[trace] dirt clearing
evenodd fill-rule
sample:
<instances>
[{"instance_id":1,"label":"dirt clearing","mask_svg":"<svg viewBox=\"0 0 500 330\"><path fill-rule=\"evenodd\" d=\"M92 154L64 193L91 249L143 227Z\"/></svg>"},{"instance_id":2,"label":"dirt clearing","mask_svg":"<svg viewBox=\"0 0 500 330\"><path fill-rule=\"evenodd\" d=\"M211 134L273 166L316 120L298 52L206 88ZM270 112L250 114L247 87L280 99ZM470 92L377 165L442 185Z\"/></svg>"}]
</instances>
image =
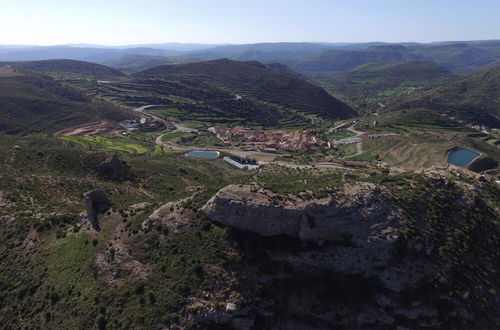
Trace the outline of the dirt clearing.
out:
<instances>
[{"instance_id":1,"label":"dirt clearing","mask_svg":"<svg viewBox=\"0 0 500 330\"><path fill-rule=\"evenodd\" d=\"M96 122L91 122L78 125L66 128L54 133L54 136L78 136L99 135L113 133L118 126L112 122L106 121L94 121Z\"/></svg>"}]
</instances>

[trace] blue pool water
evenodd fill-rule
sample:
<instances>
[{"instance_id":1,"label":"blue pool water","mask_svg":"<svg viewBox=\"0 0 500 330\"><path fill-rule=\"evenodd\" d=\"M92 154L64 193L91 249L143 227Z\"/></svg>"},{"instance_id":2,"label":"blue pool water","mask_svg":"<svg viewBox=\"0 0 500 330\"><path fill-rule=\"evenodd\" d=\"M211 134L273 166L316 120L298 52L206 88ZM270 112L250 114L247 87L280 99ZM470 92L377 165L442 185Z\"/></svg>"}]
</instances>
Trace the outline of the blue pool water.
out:
<instances>
[{"instance_id":1,"label":"blue pool water","mask_svg":"<svg viewBox=\"0 0 500 330\"><path fill-rule=\"evenodd\" d=\"M464 148L458 148L449 153L448 158L448 162L455 165L464 167L468 166L471 162L479 156L480 156L480 153Z\"/></svg>"},{"instance_id":2,"label":"blue pool water","mask_svg":"<svg viewBox=\"0 0 500 330\"><path fill-rule=\"evenodd\" d=\"M194 151L190 151L185 154L186 157L198 158L205 159L214 159L218 158L220 153L217 151L206 151L196 150Z\"/></svg>"}]
</instances>

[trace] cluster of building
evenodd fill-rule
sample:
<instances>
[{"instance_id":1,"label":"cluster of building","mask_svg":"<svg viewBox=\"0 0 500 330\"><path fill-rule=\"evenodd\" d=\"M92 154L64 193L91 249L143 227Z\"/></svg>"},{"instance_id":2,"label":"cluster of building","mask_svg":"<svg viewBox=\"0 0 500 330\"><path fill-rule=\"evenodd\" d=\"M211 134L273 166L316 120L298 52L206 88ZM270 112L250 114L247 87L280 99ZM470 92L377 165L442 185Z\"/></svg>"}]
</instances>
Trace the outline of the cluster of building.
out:
<instances>
[{"instance_id":1,"label":"cluster of building","mask_svg":"<svg viewBox=\"0 0 500 330\"><path fill-rule=\"evenodd\" d=\"M120 122L119 124L124 128L129 131L139 131L137 130L145 131L149 131L160 130L165 129L165 126L163 122L158 120L145 117L141 117L141 118L133 120L125 120Z\"/></svg>"},{"instance_id":2,"label":"cluster of building","mask_svg":"<svg viewBox=\"0 0 500 330\"><path fill-rule=\"evenodd\" d=\"M228 127L219 126L208 129L213 133L225 144L238 146L242 150L256 150L266 152L276 152L280 149L291 152L298 151L302 152L311 150L324 143L318 137L318 133L314 130L292 131L294 132L282 131L271 131L246 128L242 126Z\"/></svg>"},{"instance_id":3,"label":"cluster of building","mask_svg":"<svg viewBox=\"0 0 500 330\"><path fill-rule=\"evenodd\" d=\"M469 125L469 127L477 131L482 132L486 134L489 134L490 130L490 128L486 126L482 125Z\"/></svg>"}]
</instances>

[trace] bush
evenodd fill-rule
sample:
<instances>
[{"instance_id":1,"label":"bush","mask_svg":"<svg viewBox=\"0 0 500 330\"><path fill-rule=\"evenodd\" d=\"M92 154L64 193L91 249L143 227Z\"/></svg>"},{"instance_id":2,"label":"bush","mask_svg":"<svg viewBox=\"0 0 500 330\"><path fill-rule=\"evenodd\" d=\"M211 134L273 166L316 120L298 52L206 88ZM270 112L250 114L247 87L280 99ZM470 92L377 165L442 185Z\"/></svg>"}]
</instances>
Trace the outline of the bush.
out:
<instances>
[{"instance_id":1,"label":"bush","mask_svg":"<svg viewBox=\"0 0 500 330\"><path fill-rule=\"evenodd\" d=\"M96 324L98 329L101 330L105 330L106 328L106 321L104 315L100 314L99 314L96 319Z\"/></svg>"},{"instance_id":2,"label":"bush","mask_svg":"<svg viewBox=\"0 0 500 330\"><path fill-rule=\"evenodd\" d=\"M149 300L151 304L154 304L156 302L156 298L154 292L152 291L148 291L147 294Z\"/></svg>"}]
</instances>

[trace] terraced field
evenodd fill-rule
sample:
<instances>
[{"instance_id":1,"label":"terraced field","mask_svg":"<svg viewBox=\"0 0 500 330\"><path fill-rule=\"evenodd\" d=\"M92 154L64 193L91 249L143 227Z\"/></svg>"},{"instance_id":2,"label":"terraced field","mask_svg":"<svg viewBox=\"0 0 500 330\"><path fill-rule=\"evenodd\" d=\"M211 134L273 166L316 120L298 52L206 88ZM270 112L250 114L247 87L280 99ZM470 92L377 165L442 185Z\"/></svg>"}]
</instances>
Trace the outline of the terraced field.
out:
<instances>
[{"instance_id":1,"label":"terraced field","mask_svg":"<svg viewBox=\"0 0 500 330\"><path fill-rule=\"evenodd\" d=\"M400 135L390 136L386 136L363 143L363 151L372 155L392 165L399 166L411 169L427 168L433 166L447 166L446 153L449 149L456 147L466 147L480 151L500 161L500 149L488 143L474 138L468 137L466 132L448 130L417 129L407 126L399 126Z\"/></svg>"},{"instance_id":2,"label":"terraced field","mask_svg":"<svg viewBox=\"0 0 500 330\"><path fill-rule=\"evenodd\" d=\"M88 148L102 149L107 150L113 150L126 152L131 153L142 154L148 152L149 150L148 148L139 144L100 136L61 136L60 139L66 141L73 142Z\"/></svg>"}]
</instances>

